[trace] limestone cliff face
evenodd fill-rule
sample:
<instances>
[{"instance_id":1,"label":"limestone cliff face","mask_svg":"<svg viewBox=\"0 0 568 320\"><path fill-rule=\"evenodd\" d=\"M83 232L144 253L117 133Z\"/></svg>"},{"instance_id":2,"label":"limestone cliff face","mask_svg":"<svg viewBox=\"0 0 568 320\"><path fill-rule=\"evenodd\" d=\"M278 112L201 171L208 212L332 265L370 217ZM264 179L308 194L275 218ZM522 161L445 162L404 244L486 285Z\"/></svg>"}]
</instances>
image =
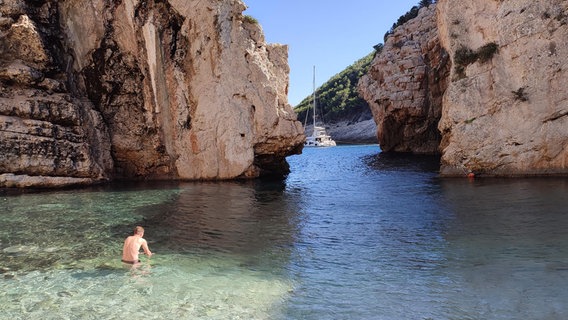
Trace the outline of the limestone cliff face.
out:
<instances>
[{"instance_id":1,"label":"limestone cliff face","mask_svg":"<svg viewBox=\"0 0 568 320\"><path fill-rule=\"evenodd\" d=\"M441 41L450 54L453 64L450 84L444 96L442 117L439 128L443 136L441 147L443 153L441 173L445 175L462 175L470 172L498 176L564 174L568 173L568 77L568 2L564 0L529 0L507 1L483 0L439 0L437 5L438 11L438 23Z\"/></svg>"},{"instance_id":2,"label":"limestone cliff face","mask_svg":"<svg viewBox=\"0 0 568 320\"><path fill-rule=\"evenodd\" d=\"M441 137L437 128L442 110L442 97L447 85L449 70L449 58L439 41L435 15L435 5L420 9L417 17L397 28L387 40L381 53L376 56L372 63L369 73L360 80L358 88L365 100L370 104L377 127L377 136L382 151L407 152L426 154L437 154Z\"/></svg>"},{"instance_id":3,"label":"limestone cliff face","mask_svg":"<svg viewBox=\"0 0 568 320\"><path fill-rule=\"evenodd\" d=\"M64 49L61 45L61 39L56 27L58 23L57 11L53 3L29 7L22 1L6 1L0 1L0 187L55 186L74 184L87 184L109 178L113 163L110 153L111 149L107 127L91 102L77 95L73 95L66 88Z\"/></svg>"},{"instance_id":4,"label":"limestone cliff face","mask_svg":"<svg viewBox=\"0 0 568 320\"><path fill-rule=\"evenodd\" d=\"M239 0L222 1L174 0L167 1L103 0L42 1L31 4L23 1L3 0L0 4L0 80L3 88L0 94L0 186L43 186L93 182L115 178L220 179L257 176L287 170L285 156L298 152L304 140L303 130L287 100L288 72L287 47L280 45L265 45L260 26L241 15L246 6Z\"/></svg>"}]
</instances>

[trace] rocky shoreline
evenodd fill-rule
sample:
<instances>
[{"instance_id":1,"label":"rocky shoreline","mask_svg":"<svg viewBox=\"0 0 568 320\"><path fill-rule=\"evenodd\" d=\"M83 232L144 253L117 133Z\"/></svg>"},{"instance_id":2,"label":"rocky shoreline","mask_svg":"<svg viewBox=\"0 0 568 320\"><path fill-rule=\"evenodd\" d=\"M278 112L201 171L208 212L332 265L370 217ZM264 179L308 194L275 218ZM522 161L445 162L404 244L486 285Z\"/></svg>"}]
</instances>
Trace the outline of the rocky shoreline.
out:
<instances>
[{"instance_id":1,"label":"rocky shoreline","mask_svg":"<svg viewBox=\"0 0 568 320\"><path fill-rule=\"evenodd\" d=\"M345 144L378 144L376 133L377 126L373 119L368 119L357 122L351 122L347 121L329 124L325 124L326 131L338 145ZM305 128L305 135L310 136L313 131L313 125L307 125Z\"/></svg>"}]
</instances>

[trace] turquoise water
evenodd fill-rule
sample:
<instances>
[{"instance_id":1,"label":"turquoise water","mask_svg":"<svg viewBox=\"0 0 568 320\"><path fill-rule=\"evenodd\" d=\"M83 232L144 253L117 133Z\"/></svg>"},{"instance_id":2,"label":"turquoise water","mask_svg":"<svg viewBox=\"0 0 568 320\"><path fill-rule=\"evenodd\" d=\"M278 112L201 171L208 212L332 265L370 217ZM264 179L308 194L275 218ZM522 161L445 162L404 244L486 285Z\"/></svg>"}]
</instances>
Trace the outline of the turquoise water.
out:
<instances>
[{"instance_id":1,"label":"turquoise water","mask_svg":"<svg viewBox=\"0 0 568 320\"><path fill-rule=\"evenodd\" d=\"M0 202L0 319L124 319L131 316L153 319L568 319L568 209L568 179L438 179L436 158L424 157L414 158L381 154L377 146L343 146L334 148L305 150L303 155L289 157L292 172L285 181L248 181L244 182L121 184L96 188L14 195L2 194ZM145 237L155 255L134 269L120 262L122 242L136 224L146 227Z\"/></svg>"}]
</instances>

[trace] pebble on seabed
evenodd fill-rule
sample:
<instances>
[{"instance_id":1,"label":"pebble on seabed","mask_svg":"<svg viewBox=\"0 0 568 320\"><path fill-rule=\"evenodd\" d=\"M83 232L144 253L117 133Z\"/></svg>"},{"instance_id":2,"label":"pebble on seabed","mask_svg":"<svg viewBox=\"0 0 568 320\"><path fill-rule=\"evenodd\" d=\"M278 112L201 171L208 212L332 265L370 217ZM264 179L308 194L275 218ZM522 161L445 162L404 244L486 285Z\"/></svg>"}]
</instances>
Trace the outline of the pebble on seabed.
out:
<instances>
[{"instance_id":1,"label":"pebble on seabed","mask_svg":"<svg viewBox=\"0 0 568 320\"><path fill-rule=\"evenodd\" d=\"M14 246L8 247L3 249L3 251L4 253L13 254L25 253L37 251L38 247L34 246L16 245Z\"/></svg>"}]
</instances>

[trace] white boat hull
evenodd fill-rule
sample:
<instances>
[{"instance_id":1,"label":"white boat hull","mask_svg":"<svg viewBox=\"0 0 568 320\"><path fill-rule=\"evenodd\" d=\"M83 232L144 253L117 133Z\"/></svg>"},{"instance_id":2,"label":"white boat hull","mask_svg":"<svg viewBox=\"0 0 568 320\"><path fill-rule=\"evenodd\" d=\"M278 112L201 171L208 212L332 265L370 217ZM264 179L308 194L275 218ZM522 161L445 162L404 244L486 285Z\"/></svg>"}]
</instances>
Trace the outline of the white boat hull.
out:
<instances>
[{"instance_id":1,"label":"white boat hull","mask_svg":"<svg viewBox=\"0 0 568 320\"><path fill-rule=\"evenodd\" d=\"M304 142L304 147L331 147L336 146L336 145L335 141L331 140L332 141L321 141L306 139L305 144Z\"/></svg>"},{"instance_id":2,"label":"white boat hull","mask_svg":"<svg viewBox=\"0 0 568 320\"><path fill-rule=\"evenodd\" d=\"M307 147L329 147L336 146L336 142L330 136L326 134L325 128L321 127L314 127L314 131L312 135L307 137L305 143L304 141L304 146Z\"/></svg>"}]
</instances>

